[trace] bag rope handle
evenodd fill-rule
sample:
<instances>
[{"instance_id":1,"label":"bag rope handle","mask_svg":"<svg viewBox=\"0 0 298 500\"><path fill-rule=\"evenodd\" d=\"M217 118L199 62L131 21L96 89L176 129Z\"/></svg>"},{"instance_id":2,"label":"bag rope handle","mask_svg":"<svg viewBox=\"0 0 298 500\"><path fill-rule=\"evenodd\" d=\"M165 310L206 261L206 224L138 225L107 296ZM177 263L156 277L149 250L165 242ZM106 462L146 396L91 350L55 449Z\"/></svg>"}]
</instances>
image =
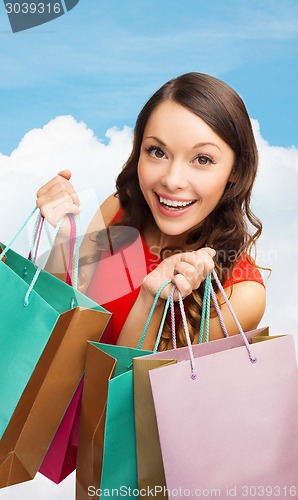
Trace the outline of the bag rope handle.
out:
<instances>
[{"instance_id":1,"label":"bag rope handle","mask_svg":"<svg viewBox=\"0 0 298 500\"><path fill-rule=\"evenodd\" d=\"M73 257L74 261L73 268L73 288L77 290L78 280L78 272L79 250L79 246L78 235L80 230L77 215L69 214L73 220L74 224L71 223L71 239L75 243L70 245L73 250ZM15 241L27 225L38 209L37 205L29 215L16 233L5 248L0 254L0 261L4 257ZM38 249L34 247L39 245L39 238L38 233L40 230L41 225L40 214L39 214L35 223L33 233L31 244L31 257ZM38 266L26 294L24 300L24 307L28 306L31 293L40 273L42 269ZM55 232L53 238L53 242L56 238L60 228L64 220L63 216L59 221L55 228ZM70 263L72 269L72 262L71 264Z\"/></svg>"},{"instance_id":2,"label":"bag rope handle","mask_svg":"<svg viewBox=\"0 0 298 500\"><path fill-rule=\"evenodd\" d=\"M252 363L255 363L257 360L256 356L253 354L251 348L243 330L240 323L230 302L220 281L215 271L213 269L212 274L225 301L234 320L243 339L245 346L247 349L249 356L250 359Z\"/></svg>"},{"instance_id":3,"label":"bag rope handle","mask_svg":"<svg viewBox=\"0 0 298 500\"><path fill-rule=\"evenodd\" d=\"M218 302L212 283L211 284L210 289L212 300L216 310L220 324L222 331L225 337L229 337L229 335L226 326L224 322L223 316L220 308Z\"/></svg>"},{"instance_id":4,"label":"bag rope handle","mask_svg":"<svg viewBox=\"0 0 298 500\"><path fill-rule=\"evenodd\" d=\"M75 249L76 229L75 222L72 216L68 215L70 226L70 240L69 257L67 270L66 275L65 282L71 286L72 286L72 278L74 270L74 262ZM33 231L31 245L31 249L27 259L36 264L37 257L42 231L44 224L44 217L39 213L36 219Z\"/></svg>"},{"instance_id":5,"label":"bag rope handle","mask_svg":"<svg viewBox=\"0 0 298 500\"><path fill-rule=\"evenodd\" d=\"M141 350L146 334L154 312L156 305L162 291L167 285L171 283L171 279L169 279L160 286L156 294L148 316L147 320L137 347L137 350ZM165 303L163 314L158 332L154 348L152 353L156 353L158 348L164 324L169 306L170 302L170 294ZM131 368L133 364L133 361L127 366L127 370Z\"/></svg>"},{"instance_id":6,"label":"bag rope handle","mask_svg":"<svg viewBox=\"0 0 298 500\"><path fill-rule=\"evenodd\" d=\"M250 361L254 363L258 360L253 353L249 343L238 319L233 308L215 271L213 269L212 274L225 301L242 337L243 341L248 353ZM193 351L193 347L191 343L182 297L178 289L178 294L180 310L188 348L190 357L191 377L194 380L196 377L195 364ZM219 307L213 287L210 279L210 286L209 290L215 306L217 313L219 312L219 319L225 335L227 337L229 336L226 327L224 323L223 317ZM171 313L174 309L173 298L174 294L174 290L171 290ZM175 325L173 331L173 325L175 324L172 320L176 318L171 314L172 324L172 333L174 330L174 340L176 338L175 331ZM205 309L207 313L207 305ZM211 277L211 273L209 276Z\"/></svg>"},{"instance_id":7,"label":"bag rope handle","mask_svg":"<svg viewBox=\"0 0 298 500\"><path fill-rule=\"evenodd\" d=\"M12 245L19 235L21 233L28 223L38 209L37 205L30 214L17 232L14 236L10 241L3 251L1 252L0 257L0 261L5 256L8 250L10 250Z\"/></svg>"},{"instance_id":8,"label":"bag rope handle","mask_svg":"<svg viewBox=\"0 0 298 500\"><path fill-rule=\"evenodd\" d=\"M69 218L71 231L70 229L70 239L69 258L67 271L66 278L66 283L72 286L72 276L74 281L74 271L79 269L78 268L78 261L76 261L76 257L78 256L78 250L76 247L77 237L76 239L77 231L76 224L75 220L73 216L68 216ZM75 287L77 290L77 285L78 277L76 277L76 287Z\"/></svg>"},{"instance_id":9,"label":"bag rope handle","mask_svg":"<svg viewBox=\"0 0 298 500\"><path fill-rule=\"evenodd\" d=\"M78 219L76 215L70 214L74 221L75 222L76 234L74 246L74 269L73 288L77 290L78 280L78 271L79 249L78 240L79 228L79 224ZM37 267L37 269L30 284L25 296L23 306L27 307L29 303L29 299L35 284L43 268ZM59 220L59 221L55 228L54 236L53 237L53 241L55 241L61 226L64 220L64 217Z\"/></svg>"},{"instance_id":10,"label":"bag rope handle","mask_svg":"<svg viewBox=\"0 0 298 500\"><path fill-rule=\"evenodd\" d=\"M206 277L204 294L202 304L202 310L200 326L200 331L198 339L198 343L202 343L205 324L206 321L206 342L210 341L209 340L209 332L210 310L210 303L211 273ZM176 286L173 286L170 292L172 296L170 301L171 319L171 329L172 335L173 349L176 349L177 347L175 320L174 299L173 297Z\"/></svg>"},{"instance_id":11,"label":"bag rope handle","mask_svg":"<svg viewBox=\"0 0 298 500\"><path fill-rule=\"evenodd\" d=\"M32 261L34 263L36 262L38 250L40 242L42 231L42 230L44 223L44 217L39 213L36 219L35 224L33 230L31 243L30 247L30 251L28 256L28 260Z\"/></svg>"},{"instance_id":12,"label":"bag rope handle","mask_svg":"<svg viewBox=\"0 0 298 500\"><path fill-rule=\"evenodd\" d=\"M210 341L209 340L209 336L210 316L210 305L211 291L210 293L211 285L211 274L209 274L206 278L205 283L205 287L202 305L201 319L200 326L200 330L199 334L198 343L202 343L203 341L203 336L205 325L206 322L206 342Z\"/></svg>"},{"instance_id":13,"label":"bag rope handle","mask_svg":"<svg viewBox=\"0 0 298 500\"><path fill-rule=\"evenodd\" d=\"M156 306L158 300L162 291L166 286L172 282L172 281L173 280L169 279L161 285L157 291L152 305L145 325L138 345L137 348L139 350L141 349L148 329L150 323ZM156 352L158 347L164 324L166 316L170 301L170 296L169 294L167 301L166 300L162 318L157 336L153 352Z\"/></svg>"},{"instance_id":14,"label":"bag rope handle","mask_svg":"<svg viewBox=\"0 0 298 500\"><path fill-rule=\"evenodd\" d=\"M187 342L187 345L189 353L190 359L191 373L191 377L194 381L195 380L197 376L195 371L195 367L194 356L191 342L188 327L184 308L183 301L180 291L177 288L179 303L183 325ZM171 303L172 305L174 301L174 293L173 291L170 295ZM176 285L172 286L175 290L176 286ZM173 322L172 324L172 329L173 327Z\"/></svg>"},{"instance_id":15,"label":"bag rope handle","mask_svg":"<svg viewBox=\"0 0 298 500\"><path fill-rule=\"evenodd\" d=\"M177 349L176 327L175 324L176 323L175 318L174 299L174 293L176 286L174 286L171 288L170 297L170 301L171 321L171 327L172 339L173 349Z\"/></svg>"}]
</instances>

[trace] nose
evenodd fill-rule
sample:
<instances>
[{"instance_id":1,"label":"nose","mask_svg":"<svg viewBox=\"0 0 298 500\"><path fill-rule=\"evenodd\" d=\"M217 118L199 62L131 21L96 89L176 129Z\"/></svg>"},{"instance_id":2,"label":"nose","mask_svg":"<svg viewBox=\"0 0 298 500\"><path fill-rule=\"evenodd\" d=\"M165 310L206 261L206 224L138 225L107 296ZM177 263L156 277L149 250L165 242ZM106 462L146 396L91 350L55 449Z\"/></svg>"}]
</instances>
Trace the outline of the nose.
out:
<instances>
[{"instance_id":1,"label":"nose","mask_svg":"<svg viewBox=\"0 0 298 500\"><path fill-rule=\"evenodd\" d=\"M173 161L167 163L166 168L161 178L161 184L166 187L168 191L173 192L184 189L188 188L188 182L186 174L187 169L184 163L180 161Z\"/></svg>"}]
</instances>

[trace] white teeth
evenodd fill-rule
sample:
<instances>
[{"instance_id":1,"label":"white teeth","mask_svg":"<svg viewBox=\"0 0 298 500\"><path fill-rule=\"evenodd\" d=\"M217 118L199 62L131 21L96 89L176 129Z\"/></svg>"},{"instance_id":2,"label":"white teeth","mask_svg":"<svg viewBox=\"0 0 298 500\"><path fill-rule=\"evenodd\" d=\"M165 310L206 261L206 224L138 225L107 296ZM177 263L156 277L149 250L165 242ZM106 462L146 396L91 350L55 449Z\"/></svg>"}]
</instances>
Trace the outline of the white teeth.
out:
<instances>
[{"instance_id":1,"label":"white teeth","mask_svg":"<svg viewBox=\"0 0 298 500\"><path fill-rule=\"evenodd\" d=\"M185 207L190 204L194 202L193 201L185 202L183 202L175 200L168 200L160 196L159 197L160 203L161 203L170 207Z\"/></svg>"}]
</instances>

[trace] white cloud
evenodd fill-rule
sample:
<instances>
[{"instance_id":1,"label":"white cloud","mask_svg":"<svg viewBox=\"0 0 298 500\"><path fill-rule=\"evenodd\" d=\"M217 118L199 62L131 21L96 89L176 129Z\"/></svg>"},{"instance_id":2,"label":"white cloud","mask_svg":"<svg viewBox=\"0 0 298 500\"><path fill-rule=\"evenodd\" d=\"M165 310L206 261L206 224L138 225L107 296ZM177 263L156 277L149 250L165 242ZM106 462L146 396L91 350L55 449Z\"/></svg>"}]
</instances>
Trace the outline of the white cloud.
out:
<instances>
[{"instance_id":1,"label":"white cloud","mask_svg":"<svg viewBox=\"0 0 298 500\"><path fill-rule=\"evenodd\" d=\"M132 133L130 128L124 127L121 131L114 127L106 131L106 142L97 138L92 131L82 122L78 123L72 116L59 116L51 121L42 128L30 130L10 156L0 155L0 205L2 210L1 225L0 241L8 242L16 230L22 223L35 205L36 195L37 190L60 171L67 168L72 171L72 182L75 188L80 195L82 206L82 227L84 228L98 205L110 194L115 190L115 180L131 149L131 141ZM23 236L15 248L21 250L26 243Z\"/></svg>"},{"instance_id":2,"label":"white cloud","mask_svg":"<svg viewBox=\"0 0 298 500\"><path fill-rule=\"evenodd\" d=\"M69 168L73 171L72 181L84 201L82 209L86 224L97 204L103 201L114 189L115 178L130 152L132 132L127 126L122 130L113 127L106 132L106 143L95 137L93 132L83 123L77 123L72 116L61 116L54 119L41 129L32 130L26 134L18 146L9 157L0 154L0 189L1 231L0 240L7 242L12 236L35 204L35 194L38 188L62 169ZM264 232L258 246L258 260L261 265L271 267L273 272L267 283L267 310L262 325L269 324L272 333L294 333L297 343L298 353L298 323L296 314L298 242L298 199L297 195L298 175L298 151L295 147L287 148L272 146L261 136L258 121L252 120L260 154L260 170L254 192L253 209L263 222ZM49 500L70 500L74 498L73 489L73 475L57 487L39 475L34 481L0 491L0 499L8 500L15 498ZM23 250L28 246L27 235L18 245Z\"/></svg>"}]
</instances>

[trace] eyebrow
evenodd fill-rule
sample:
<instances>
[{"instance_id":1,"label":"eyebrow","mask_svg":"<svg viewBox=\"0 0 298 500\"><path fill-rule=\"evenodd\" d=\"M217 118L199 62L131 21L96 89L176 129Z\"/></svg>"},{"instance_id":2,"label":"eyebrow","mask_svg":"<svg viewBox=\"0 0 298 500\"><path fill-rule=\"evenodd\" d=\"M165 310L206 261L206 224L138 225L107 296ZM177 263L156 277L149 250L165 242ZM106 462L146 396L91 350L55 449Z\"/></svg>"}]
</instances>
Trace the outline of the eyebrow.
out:
<instances>
[{"instance_id":1,"label":"eyebrow","mask_svg":"<svg viewBox=\"0 0 298 500\"><path fill-rule=\"evenodd\" d=\"M166 147L166 144L160 139L154 136L148 136L143 139L153 139L158 142L162 145Z\"/></svg>"},{"instance_id":2,"label":"eyebrow","mask_svg":"<svg viewBox=\"0 0 298 500\"><path fill-rule=\"evenodd\" d=\"M196 143L198 144L194 145L192 149L195 149L199 147L209 146L213 146L220 150L221 151L220 147L215 143L211 142L203 142L199 143Z\"/></svg>"},{"instance_id":3,"label":"eyebrow","mask_svg":"<svg viewBox=\"0 0 298 500\"><path fill-rule=\"evenodd\" d=\"M211 142L202 142L195 144L192 149L195 149L199 147L209 146L213 146L220 150L221 151L220 147L215 143ZM143 139L153 139L165 147L166 147L166 145L162 140L157 137L153 136L147 136Z\"/></svg>"}]
</instances>

